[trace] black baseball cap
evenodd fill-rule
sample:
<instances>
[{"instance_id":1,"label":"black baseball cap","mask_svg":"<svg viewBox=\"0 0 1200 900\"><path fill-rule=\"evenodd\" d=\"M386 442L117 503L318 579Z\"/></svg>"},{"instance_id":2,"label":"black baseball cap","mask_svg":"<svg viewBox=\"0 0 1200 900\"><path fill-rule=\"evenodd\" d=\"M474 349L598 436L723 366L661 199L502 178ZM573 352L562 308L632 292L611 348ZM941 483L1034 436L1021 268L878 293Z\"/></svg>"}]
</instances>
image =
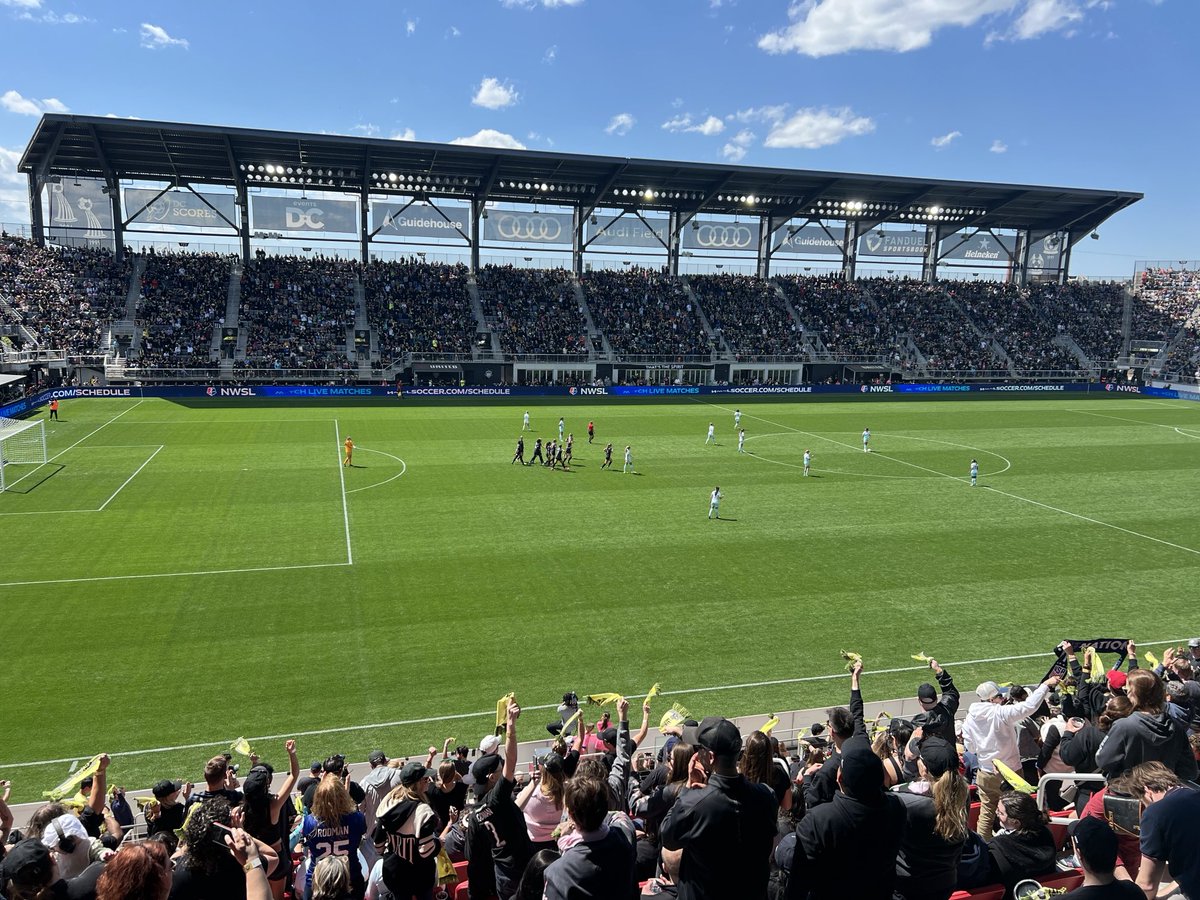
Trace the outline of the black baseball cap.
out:
<instances>
[{"instance_id":1,"label":"black baseball cap","mask_svg":"<svg viewBox=\"0 0 1200 900\"><path fill-rule=\"evenodd\" d=\"M940 737L930 736L923 741L920 746L920 758L929 774L936 779L948 771L957 771L959 764L957 753L955 747Z\"/></svg>"},{"instance_id":2,"label":"black baseball cap","mask_svg":"<svg viewBox=\"0 0 1200 900\"><path fill-rule=\"evenodd\" d=\"M369 763L376 766L387 764L388 760L388 757L381 748L376 750L372 751L368 758Z\"/></svg>"},{"instance_id":3,"label":"black baseball cap","mask_svg":"<svg viewBox=\"0 0 1200 900\"><path fill-rule=\"evenodd\" d=\"M705 718L695 727L685 727L682 735L684 742L709 750L716 756L724 758L736 757L742 747L742 740L740 732L734 723L722 717L710 716Z\"/></svg>"},{"instance_id":4,"label":"black baseball cap","mask_svg":"<svg viewBox=\"0 0 1200 900\"><path fill-rule=\"evenodd\" d=\"M1101 872L1110 872L1114 870L1118 853L1118 836L1104 820L1089 815L1069 823L1068 830L1090 869Z\"/></svg>"},{"instance_id":5,"label":"black baseball cap","mask_svg":"<svg viewBox=\"0 0 1200 900\"><path fill-rule=\"evenodd\" d=\"M402 767L400 777L402 785L410 786L419 783L428 773L428 769L421 763L414 760L407 763Z\"/></svg>"},{"instance_id":6,"label":"black baseball cap","mask_svg":"<svg viewBox=\"0 0 1200 900\"><path fill-rule=\"evenodd\" d=\"M49 849L38 839L29 838L21 841L11 847L0 864L0 873L6 879L19 886L42 887L49 883L53 866Z\"/></svg>"},{"instance_id":7,"label":"black baseball cap","mask_svg":"<svg viewBox=\"0 0 1200 900\"><path fill-rule=\"evenodd\" d=\"M156 799L161 800L182 789L182 781L162 780L153 786L152 793Z\"/></svg>"},{"instance_id":8,"label":"black baseball cap","mask_svg":"<svg viewBox=\"0 0 1200 900\"><path fill-rule=\"evenodd\" d=\"M601 741L615 746L618 735L618 730L614 727L609 727L599 732L598 736Z\"/></svg>"},{"instance_id":9,"label":"black baseball cap","mask_svg":"<svg viewBox=\"0 0 1200 900\"><path fill-rule=\"evenodd\" d=\"M482 796L487 790L487 782L491 775L503 765L503 759L497 754L487 754L477 758L471 768L470 773L475 781L474 789L477 796Z\"/></svg>"},{"instance_id":10,"label":"black baseball cap","mask_svg":"<svg viewBox=\"0 0 1200 900\"><path fill-rule=\"evenodd\" d=\"M923 702L936 702L937 698L937 692L935 687L929 683L922 683L917 690L917 698Z\"/></svg>"}]
</instances>

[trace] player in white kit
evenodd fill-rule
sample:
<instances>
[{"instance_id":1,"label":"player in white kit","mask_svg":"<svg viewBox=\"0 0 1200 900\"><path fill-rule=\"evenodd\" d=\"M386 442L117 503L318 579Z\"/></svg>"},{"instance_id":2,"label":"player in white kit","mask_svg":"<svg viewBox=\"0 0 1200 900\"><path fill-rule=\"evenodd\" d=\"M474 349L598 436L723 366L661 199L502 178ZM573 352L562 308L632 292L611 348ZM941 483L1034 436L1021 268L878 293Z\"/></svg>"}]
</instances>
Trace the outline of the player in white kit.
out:
<instances>
[{"instance_id":1,"label":"player in white kit","mask_svg":"<svg viewBox=\"0 0 1200 900\"><path fill-rule=\"evenodd\" d=\"M715 444L715 424L710 422L708 429L705 445L711 443Z\"/></svg>"},{"instance_id":2,"label":"player in white kit","mask_svg":"<svg viewBox=\"0 0 1200 900\"><path fill-rule=\"evenodd\" d=\"M710 508L708 514L709 519L715 518L719 519L719 504L720 500L723 496L720 491L719 486L716 486L710 496Z\"/></svg>"},{"instance_id":3,"label":"player in white kit","mask_svg":"<svg viewBox=\"0 0 1200 900\"><path fill-rule=\"evenodd\" d=\"M742 416L740 408L735 410L734 414L735 424L735 429L740 428L740 421Z\"/></svg>"},{"instance_id":4,"label":"player in white kit","mask_svg":"<svg viewBox=\"0 0 1200 900\"><path fill-rule=\"evenodd\" d=\"M738 433L738 447L737 449L739 453L744 453L745 430L741 429Z\"/></svg>"},{"instance_id":5,"label":"player in white kit","mask_svg":"<svg viewBox=\"0 0 1200 900\"><path fill-rule=\"evenodd\" d=\"M807 477L810 473L811 458L811 454L810 450L806 449L803 455L803 475Z\"/></svg>"},{"instance_id":6,"label":"player in white kit","mask_svg":"<svg viewBox=\"0 0 1200 900\"><path fill-rule=\"evenodd\" d=\"M523 416L523 431L530 430L530 414L527 410Z\"/></svg>"},{"instance_id":7,"label":"player in white kit","mask_svg":"<svg viewBox=\"0 0 1200 900\"><path fill-rule=\"evenodd\" d=\"M633 459L630 445L627 445L624 451L623 473L629 472L633 472Z\"/></svg>"},{"instance_id":8,"label":"player in white kit","mask_svg":"<svg viewBox=\"0 0 1200 900\"><path fill-rule=\"evenodd\" d=\"M977 486L978 470L978 464L976 459L972 459L970 465L970 482L971 486Z\"/></svg>"},{"instance_id":9,"label":"player in white kit","mask_svg":"<svg viewBox=\"0 0 1200 900\"><path fill-rule=\"evenodd\" d=\"M870 452L869 444L870 438L870 428L865 428L862 435L863 452Z\"/></svg>"}]
</instances>

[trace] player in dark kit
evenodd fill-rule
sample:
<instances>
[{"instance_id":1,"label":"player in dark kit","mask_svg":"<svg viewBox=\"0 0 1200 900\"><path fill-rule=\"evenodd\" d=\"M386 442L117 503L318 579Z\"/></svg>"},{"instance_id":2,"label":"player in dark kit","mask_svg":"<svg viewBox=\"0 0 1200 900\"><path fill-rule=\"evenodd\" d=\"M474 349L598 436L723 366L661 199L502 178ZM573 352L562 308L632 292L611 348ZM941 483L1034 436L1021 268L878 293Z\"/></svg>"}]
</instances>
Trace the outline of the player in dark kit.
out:
<instances>
[{"instance_id":1,"label":"player in dark kit","mask_svg":"<svg viewBox=\"0 0 1200 900\"><path fill-rule=\"evenodd\" d=\"M519 461L522 465L525 465L524 456L524 442L523 437L519 437L518 440L515 453L513 458L511 464Z\"/></svg>"},{"instance_id":2,"label":"player in dark kit","mask_svg":"<svg viewBox=\"0 0 1200 900\"><path fill-rule=\"evenodd\" d=\"M594 440L594 422L590 420L587 427L588 439L588 444L592 443Z\"/></svg>"},{"instance_id":3,"label":"player in dark kit","mask_svg":"<svg viewBox=\"0 0 1200 900\"><path fill-rule=\"evenodd\" d=\"M556 444L555 451L555 463L563 469L567 470L568 466L564 451L564 446L562 445Z\"/></svg>"},{"instance_id":4,"label":"player in dark kit","mask_svg":"<svg viewBox=\"0 0 1200 900\"><path fill-rule=\"evenodd\" d=\"M546 447L546 458L544 462L545 466L553 467L555 461L556 447L556 443L552 440L547 442Z\"/></svg>"},{"instance_id":5,"label":"player in dark kit","mask_svg":"<svg viewBox=\"0 0 1200 900\"><path fill-rule=\"evenodd\" d=\"M565 454L567 467L571 463L573 455L573 434L569 434L565 446Z\"/></svg>"},{"instance_id":6,"label":"player in dark kit","mask_svg":"<svg viewBox=\"0 0 1200 900\"><path fill-rule=\"evenodd\" d=\"M530 460L529 465L532 465L535 461L544 463L544 460L542 450L542 439L536 438L533 453Z\"/></svg>"},{"instance_id":7,"label":"player in dark kit","mask_svg":"<svg viewBox=\"0 0 1200 900\"><path fill-rule=\"evenodd\" d=\"M601 469L607 468L611 468L612 464L612 460L613 446L610 441L604 448L604 461L601 466Z\"/></svg>"}]
</instances>

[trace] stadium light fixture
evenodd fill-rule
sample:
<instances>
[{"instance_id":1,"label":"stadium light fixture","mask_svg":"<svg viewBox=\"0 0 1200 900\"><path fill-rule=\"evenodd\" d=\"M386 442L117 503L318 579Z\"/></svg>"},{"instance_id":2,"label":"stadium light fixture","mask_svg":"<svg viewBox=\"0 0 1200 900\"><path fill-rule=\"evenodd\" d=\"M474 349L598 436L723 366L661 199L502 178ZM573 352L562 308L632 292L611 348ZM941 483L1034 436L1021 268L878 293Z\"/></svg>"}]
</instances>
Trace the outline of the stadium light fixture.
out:
<instances>
[{"instance_id":1,"label":"stadium light fixture","mask_svg":"<svg viewBox=\"0 0 1200 900\"><path fill-rule=\"evenodd\" d=\"M1093 231L1090 235L1091 239L1095 240L1099 240L1100 236L1097 231Z\"/></svg>"}]
</instances>

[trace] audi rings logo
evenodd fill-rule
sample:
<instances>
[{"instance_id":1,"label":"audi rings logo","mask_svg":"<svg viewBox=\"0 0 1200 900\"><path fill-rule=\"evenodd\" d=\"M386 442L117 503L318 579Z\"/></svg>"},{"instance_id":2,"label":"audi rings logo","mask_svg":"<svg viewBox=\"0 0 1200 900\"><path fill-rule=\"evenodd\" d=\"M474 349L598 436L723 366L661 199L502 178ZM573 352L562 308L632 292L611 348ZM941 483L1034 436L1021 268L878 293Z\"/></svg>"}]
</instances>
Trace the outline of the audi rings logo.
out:
<instances>
[{"instance_id":1,"label":"audi rings logo","mask_svg":"<svg viewBox=\"0 0 1200 900\"><path fill-rule=\"evenodd\" d=\"M497 217L496 232L501 239L513 241L526 240L545 242L559 242L563 231L562 226L557 220L540 216L512 215L502 215Z\"/></svg>"},{"instance_id":2,"label":"audi rings logo","mask_svg":"<svg viewBox=\"0 0 1200 900\"><path fill-rule=\"evenodd\" d=\"M704 248L745 249L751 247L752 237L751 228L741 225L725 225L703 224L697 230L696 235L697 245Z\"/></svg>"}]
</instances>

